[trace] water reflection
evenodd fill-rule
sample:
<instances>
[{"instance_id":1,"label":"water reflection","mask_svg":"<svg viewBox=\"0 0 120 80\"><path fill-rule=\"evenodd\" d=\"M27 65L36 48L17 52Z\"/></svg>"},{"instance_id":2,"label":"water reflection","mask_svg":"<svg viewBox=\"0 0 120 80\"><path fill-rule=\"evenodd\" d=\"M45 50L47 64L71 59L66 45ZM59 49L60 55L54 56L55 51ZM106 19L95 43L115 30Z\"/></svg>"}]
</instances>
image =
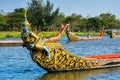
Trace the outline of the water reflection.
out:
<instances>
[{"instance_id":1,"label":"water reflection","mask_svg":"<svg viewBox=\"0 0 120 80\"><path fill-rule=\"evenodd\" d=\"M108 74L113 72L120 71L120 67L115 67L117 68L111 68L99 69L91 70L77 71L64 72L52 73L47 73L41 76L40 76L36 79L34 80L84 80L84 79L88 80L90 77L95 76L102 74ZM97 79L99 80L98 77Z\"/></svg>"},{"instance_id":2,"label":"water reflection","mask_svg":"<svg viewBox=\"0 0 120 80\"><path fill-rule=\"evenodd\" d=\"M28 50L27 49L22 47L23 46L10 46L6 47L6 46L3 47L4 46L0 47L0 80L119 80L120 78L120 67L116 68L103 69L95 70L77 71L66 72L50 73L46 73L46 71L41 68L35 63L32 60ZM63 46L66 50L76 55L82 56L95 55L107 54L114 53L120 53L120 38L118 38L112 39L108 37L110 36L102 36L105 37L101 40L84 41L69 43L68 45L67 41L67 37L62 37L60 41L59 41Z\"/></svg>"}]
</instances>

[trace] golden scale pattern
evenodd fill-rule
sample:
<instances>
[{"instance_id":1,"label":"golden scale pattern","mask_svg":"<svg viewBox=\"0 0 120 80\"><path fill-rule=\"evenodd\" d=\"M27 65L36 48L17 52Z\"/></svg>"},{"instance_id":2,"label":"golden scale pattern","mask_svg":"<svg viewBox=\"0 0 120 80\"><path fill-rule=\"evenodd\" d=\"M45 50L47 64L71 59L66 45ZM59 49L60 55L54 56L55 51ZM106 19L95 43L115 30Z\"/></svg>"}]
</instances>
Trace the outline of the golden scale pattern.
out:
<instances>
[{"instance_id":1,"label":"golden scale pattern","mask_svg":"<svg viewBox=\"0 0 120 80\"><path fill-rule=\"evenodd\" d=\"M67 31L66 30L66 34L69 40L72 41L78 41L82 39L71 32Z\"/></svg>"},{"instance_id":2,"label":"golden scale pattern","mask_svg":"<svg viewBox=\"0 0 120 80\"><path fill-rule=\"evenodd\" d=\"M50 52L50 59L48 59L46 58L47 54L42 50L36 49L31 49L29 45L30 44L35 44L31 42L35 41L34 40L32 36L31 38L31 35L27 34L29 35L22 35L22 37L26 37L27 39L22 38L24 42L25 43L27 48L30 52L32 58L34 62L35 62L40 66L43 68L48 71L61 71L72 70L87 69L96 68L101 66L102 65L109 63L111 61L98 60L85 58L85 57L76 56L68 52L64 49L60 43L44 43L43 46L46 46ZM39 35L38 37L40 37Z\"/></svg>"},{"instance_id":3,"label":"golden scale pattern","mask_svg":"<svg viewBox=\"0 0 120 80\"><path fill-rule=\"evenodd\" d=\"M46 54L44 52L40 51L34 51L31 53L34 61L43 68L49 71L59 71L68 70L72 70L87 69L97 67L98 67L105 64L109 62L109 61L107 62L103 60L97 60L89 59L82 57L76 56L72 54L71 54L63 49L61 45L58 43L45 43L44 45L49 49L51 57L49 58L51 59L47 59L46 56Z\"/></svg>"}]
</instances>

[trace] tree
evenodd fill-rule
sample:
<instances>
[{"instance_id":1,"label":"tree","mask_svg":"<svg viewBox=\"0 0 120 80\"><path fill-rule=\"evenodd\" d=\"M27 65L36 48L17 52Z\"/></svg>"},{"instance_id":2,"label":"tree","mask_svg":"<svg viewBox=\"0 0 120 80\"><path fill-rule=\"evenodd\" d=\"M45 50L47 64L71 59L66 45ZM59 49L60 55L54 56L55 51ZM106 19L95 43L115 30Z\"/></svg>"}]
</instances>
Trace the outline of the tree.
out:
<instances>
[{"instance_id":1,"label":"tree","mask_svg":"<svg viewBox=\"0 0 120 80\"><path fill-rule=\"evenodd\" d=\"M35 27L33 28L37 28L37 30L44 30L44 29L49 27L50 26L54 24L57 19L59 12L59 8L57 8L54 12L53 9L53 4L51 4L49 0L47 0L46 4L43 3L43 0L31 0L31 2L28 2L28 13L29 19L28 17L29 21L33 24L31 25Z\"/></svg>"},{"instance_id":2,"label":"tree","mask_svg":"<svg viewBox=\"0 0 120 80\"><path fill-rule=\"evenodd\" d=\"M90 25L91 29L95 29L96 32L100 31L98 30L102 28L101 27L105 25L102 24L102 20L97 17L91 17L93 18L89 18L89 27Z\"/></svg>"},{"instance_id":3,"label":"tree","mask_svg":"<svg viewBox=\"0 0 120 80\"><path fill-rule=\"evenodd\" d=\"M102 13L102 15L101 13L99 17L103 22L103 23L106 27L107 28L111 28L115 25L113 25L116 20L116 16L111 14L112 13Z\"/></svg>"},{"instance_id":4,"label":"tree","mask_svg":"<svg viewBox=\"0 0 120 80\"><path fill-rule=\"evenodd\" d=\"M22 22L24 21L24 14L25 10L22 8L17 8L19 9L14 9L14 12L12 12L7 15L8 19L7 23L9 24L9 29L13 31L20 31Z\"/></svg>"},{"instance_id":5,"label":"tree","mask_svg":"<svg viewBox=\"0 0 120 80\"><path fill-rule=\"evenodd\" d=\"M0 15L0 32L2 30L6 30L7 25L8 27L6 16L5 16L1 14Z\"/></svg>"},{"instance_id":6,"label":"tree","mask_svg":"<svg viewBox=\"0 0 120 80\"><path fill-rule=\"evenodd\" d=\"M80 22L80 31L83 32L81 31L86 31L87 29L88 24L89 20L86 18L82 18Z\"/></svg>"},{"instance_id":7,"label":"tree","mask_svg":"<svg viewBox=\"0 0 120 80\"><path fill-rule=\"evenodd\" d=\"M79 28L81 21L81 16L74 13L73 15L72 13L72 15L65 18L65 23L69 23L71 27L71 29L75 31L79 31L81 29Z\"/></svg>"}]
</instances>

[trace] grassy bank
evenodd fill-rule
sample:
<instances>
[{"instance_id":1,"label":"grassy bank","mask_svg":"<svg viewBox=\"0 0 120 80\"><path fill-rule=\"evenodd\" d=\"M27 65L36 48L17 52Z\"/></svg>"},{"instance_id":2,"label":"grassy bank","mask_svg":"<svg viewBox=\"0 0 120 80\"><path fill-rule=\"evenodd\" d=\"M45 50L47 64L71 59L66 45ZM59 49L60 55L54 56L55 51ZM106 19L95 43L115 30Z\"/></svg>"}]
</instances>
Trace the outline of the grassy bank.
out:
<instances>
[{"instance_id":1,"label":"grassy bank","mask_svg":"<svg viewBox=\"0 0 120 80\"><path fill-rule=\"evenodd\" d=\"M20 32L0 32L0 38L8 38L12 37L16 38L20 37Z\"/></svg>"},{"instance_id":2,"label":"grassy bank","mask_svg":"<svg viewBox=\"0 0 120 80\"><path fill-rule=\"evenodd\" d=\"M0 32L0 38L20 38L21 34L20 36L21 32ZM87 36L88 34L93 35L98 35L100 33L92 32L75 32L76 35L81 36ZM59 32L41 32L43 35L43 36L47 37L54 36ZM63 35L65 36L67 34L64 33ZM36 34L37 34L37 33L36 32Z\"/></svg>"},{"instance_id":3,"label":"grassy bank","mask_svg":"<svg viewBox=\"0 0 120 80\"><path fill-rule=\"evenodd\" d=\"M21 32L0 32L0 38L20 38L21 36ZM57 33L58 32L40 32L46 37L55 36ZM37 34L39 32L34 32Z\"/></svg>"}]
</instances>

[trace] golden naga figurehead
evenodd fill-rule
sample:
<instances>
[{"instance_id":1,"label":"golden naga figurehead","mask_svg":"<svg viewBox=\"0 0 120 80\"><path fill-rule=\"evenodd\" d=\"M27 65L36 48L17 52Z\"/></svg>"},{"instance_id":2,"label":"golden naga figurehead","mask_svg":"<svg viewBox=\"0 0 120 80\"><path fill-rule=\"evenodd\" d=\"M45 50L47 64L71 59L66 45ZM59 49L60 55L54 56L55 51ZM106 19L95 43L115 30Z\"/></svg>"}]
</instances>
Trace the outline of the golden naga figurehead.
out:
<instances>
[{"instance_id":1,"label":"golden naga figurehead","mask_svg":"<svg viewBox=\"0 0 120 80\"><path fill-rule=\"evenodd\" d=\"M31 25L28 21L26 15L27 11L25 9L25 16L24 14L25 20L23 23L23 25L27 26L30 31L31 29Z\"/></svg>"}]
</instances>

